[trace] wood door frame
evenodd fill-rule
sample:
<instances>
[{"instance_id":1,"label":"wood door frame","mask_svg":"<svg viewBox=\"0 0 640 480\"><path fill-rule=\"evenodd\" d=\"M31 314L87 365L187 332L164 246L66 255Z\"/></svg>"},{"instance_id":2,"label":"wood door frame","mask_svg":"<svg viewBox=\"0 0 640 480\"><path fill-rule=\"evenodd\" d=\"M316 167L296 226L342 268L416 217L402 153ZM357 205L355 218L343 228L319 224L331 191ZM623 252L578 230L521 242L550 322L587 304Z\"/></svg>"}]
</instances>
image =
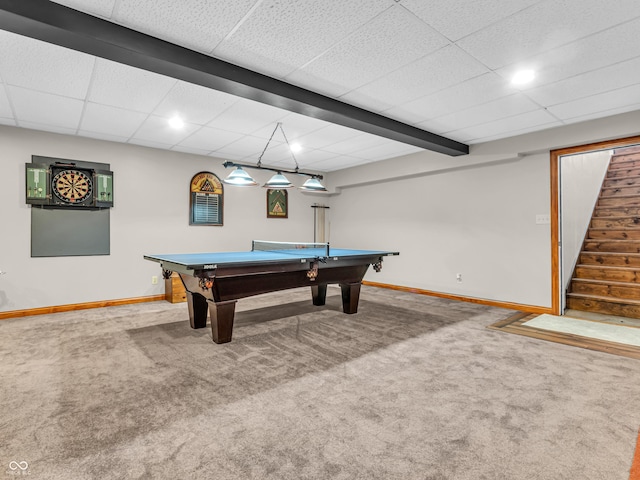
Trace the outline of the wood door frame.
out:
<instances>
[{"instance_id":1,"label":"wood door frame","mask_svg":"<svg viewBox=\"0 0 640 480\"><path fill-rule=\"evenodd\" d=\"M629 146L635 144L640 144L640 136L632 136L618 139L564 148L550 151L550 179L551 201L551 264L552 276L551 281L552 299L551 306L553 315L560 315L560 294L561 296L559 253L559 241L560 243L559 231L559 158L565 155L584 153L600 150Z\"/></svg>"}]
</instances>

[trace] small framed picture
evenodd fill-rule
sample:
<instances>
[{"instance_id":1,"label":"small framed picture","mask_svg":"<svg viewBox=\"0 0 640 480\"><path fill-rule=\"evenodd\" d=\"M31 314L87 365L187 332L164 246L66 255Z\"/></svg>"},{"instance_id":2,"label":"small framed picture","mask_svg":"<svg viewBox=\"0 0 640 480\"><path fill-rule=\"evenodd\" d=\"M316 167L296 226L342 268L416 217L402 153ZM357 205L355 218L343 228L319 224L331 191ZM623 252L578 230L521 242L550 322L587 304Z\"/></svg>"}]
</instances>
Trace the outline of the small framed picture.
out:
<instances>
[{"instance_id":1,"label":"small framed picture","mask_svg":"<svg viewBox=\"0 0 640 480\"><path fill-rule=\"evenodd\" d=\"M281 189L267 189L266 197L267 203L267 218L288 218L288 194L287 190Z\"/></svg>"}]
</instances>

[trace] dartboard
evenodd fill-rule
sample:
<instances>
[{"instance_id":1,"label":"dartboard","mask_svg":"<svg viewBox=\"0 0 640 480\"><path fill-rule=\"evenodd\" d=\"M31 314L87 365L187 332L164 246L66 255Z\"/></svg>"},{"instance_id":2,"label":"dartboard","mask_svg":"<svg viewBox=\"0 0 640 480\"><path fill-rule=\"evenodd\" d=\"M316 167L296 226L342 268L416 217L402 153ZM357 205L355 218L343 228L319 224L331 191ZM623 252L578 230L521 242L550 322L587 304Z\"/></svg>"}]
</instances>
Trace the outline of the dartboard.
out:
<instances>
[{"instance_id":1,"label":"dartboard","mask_svg":"<svg viewBox=\"0 0 640 480\"><path fill-rule=\"evenodd\" d=\"M92 180L91 175L79 170L62 170L53 177L52 185L52 189L57 198L66 203L73 204L83 202L92 196Z\"/></svg>"}]
</instances>

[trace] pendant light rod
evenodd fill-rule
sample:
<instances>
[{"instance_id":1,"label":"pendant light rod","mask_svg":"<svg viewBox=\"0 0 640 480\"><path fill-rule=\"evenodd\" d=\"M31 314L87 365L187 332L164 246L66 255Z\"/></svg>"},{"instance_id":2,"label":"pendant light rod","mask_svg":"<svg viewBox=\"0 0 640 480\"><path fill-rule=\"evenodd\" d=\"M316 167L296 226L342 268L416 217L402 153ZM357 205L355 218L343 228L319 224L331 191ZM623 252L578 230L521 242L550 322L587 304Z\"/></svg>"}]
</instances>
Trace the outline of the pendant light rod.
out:
<instances>
[{"instance_id":1,"label":"pendant light rod","mask_svg":"<svg viewBox=\"0 0 640 480\"><path fill-rule=\"evenodd\" d=\"M223 165L225 168L236 167L256 169L263 170L272 171L278 173L284 173L300 175L308 176L314 178L321 180L324 178L321 174L310 173L302 171L299 171L297 166L295 170L288 170L280 168L265 166L260 163L256 165L247 164L243 164L230 161L226 161Z\"/></svg>"}]
</instances>

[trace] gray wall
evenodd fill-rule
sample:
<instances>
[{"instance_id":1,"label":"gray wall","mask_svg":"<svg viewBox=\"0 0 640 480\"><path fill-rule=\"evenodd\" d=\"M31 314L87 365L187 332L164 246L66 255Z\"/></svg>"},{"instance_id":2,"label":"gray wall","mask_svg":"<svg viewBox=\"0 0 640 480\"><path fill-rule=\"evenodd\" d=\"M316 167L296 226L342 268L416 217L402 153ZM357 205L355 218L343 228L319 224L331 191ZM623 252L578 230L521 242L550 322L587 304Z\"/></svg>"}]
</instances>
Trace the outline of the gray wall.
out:
<instances>
[{"instance_id":1,"label":"gray wall","mask_svg":"<svg viewBox=\"0 0 640 480\"><path fill-rule=\"evenodd\" d=\"M318 198L292 189L289 193L289 219L266 219L266 190L262 188L236 188L225 186L224 226L189 226L189 183L193 175L200 171L212 171L222 179L231 172L221 166L224 160L136 146L0 126L0 172L0 270L8 272L0 277L0 311L6 311L67 304L156 295L165 292L159 265L142 259L144 254L245 250L251 249L251 239L313 241L313 210L311 206ZM114 170L115 205L110 211L111 251L109 256L38 258L30 258L31 207L25 204L25 163L30 162L31 154L106 163ZM269 177L268 172L257 172L255 179L266 183ZM153 275L160 276L158 285L150 284Z\"/></svg>"},{"instance_id":2,"label":"gray wall","mask_svg":"<svg viewBox=\"0 0 640 480\"><path fill-rule=\"evenodd\" d=\"M381 273L368 272L366 280L464 296L541 307L551 307L551 232L549 224L536 224L536 215L550 214L550 150L639 134L640 111L471 146L471 155L453 158L431 152L425 152L332 173L328 177L335 189L330 212L330 232L332 244L400 250L400 256L386 260ZM457 274L462 274L462 283L456 280Z\"/></svg>"},{"instance_id":3,"label":"gray wall","mask_svg":"<svg viewBox=\"0 0 640 480\"><path fill-rule=\"evenodd\" d=\"M248 250L252 239L312 241L313 235L313 202L328 204L329 239L334 246L400 250L401 256L387 259L381 273L368 272L368 280L472 297L539 306L551 306L550 225L536 225L535 215L550 213L549 150L639 134L640 111L472 146L470 156L452 158L429 151L327 174L325 183L334 194L328 196L308 195L291 189L289 219L266 219L265 189L225 188L225 227L188 226L188 184L193 174L206 169L223 178L227 174L220 159L0 126L0 169L0 269L9 273L0 277L0 311L163 294L163 284L151 285L151 276L161 274L157 264L143 260L143 254L182 252ZM30 208L24 201L24 166L32 154L107 163L115 173L115 206L111 211L111 255L92 257L30 258ZM456 281L456 273L462 273L462 284ZM269 175L259 176L258 180L266 181Z\"/></svg>"}]
</instances>

